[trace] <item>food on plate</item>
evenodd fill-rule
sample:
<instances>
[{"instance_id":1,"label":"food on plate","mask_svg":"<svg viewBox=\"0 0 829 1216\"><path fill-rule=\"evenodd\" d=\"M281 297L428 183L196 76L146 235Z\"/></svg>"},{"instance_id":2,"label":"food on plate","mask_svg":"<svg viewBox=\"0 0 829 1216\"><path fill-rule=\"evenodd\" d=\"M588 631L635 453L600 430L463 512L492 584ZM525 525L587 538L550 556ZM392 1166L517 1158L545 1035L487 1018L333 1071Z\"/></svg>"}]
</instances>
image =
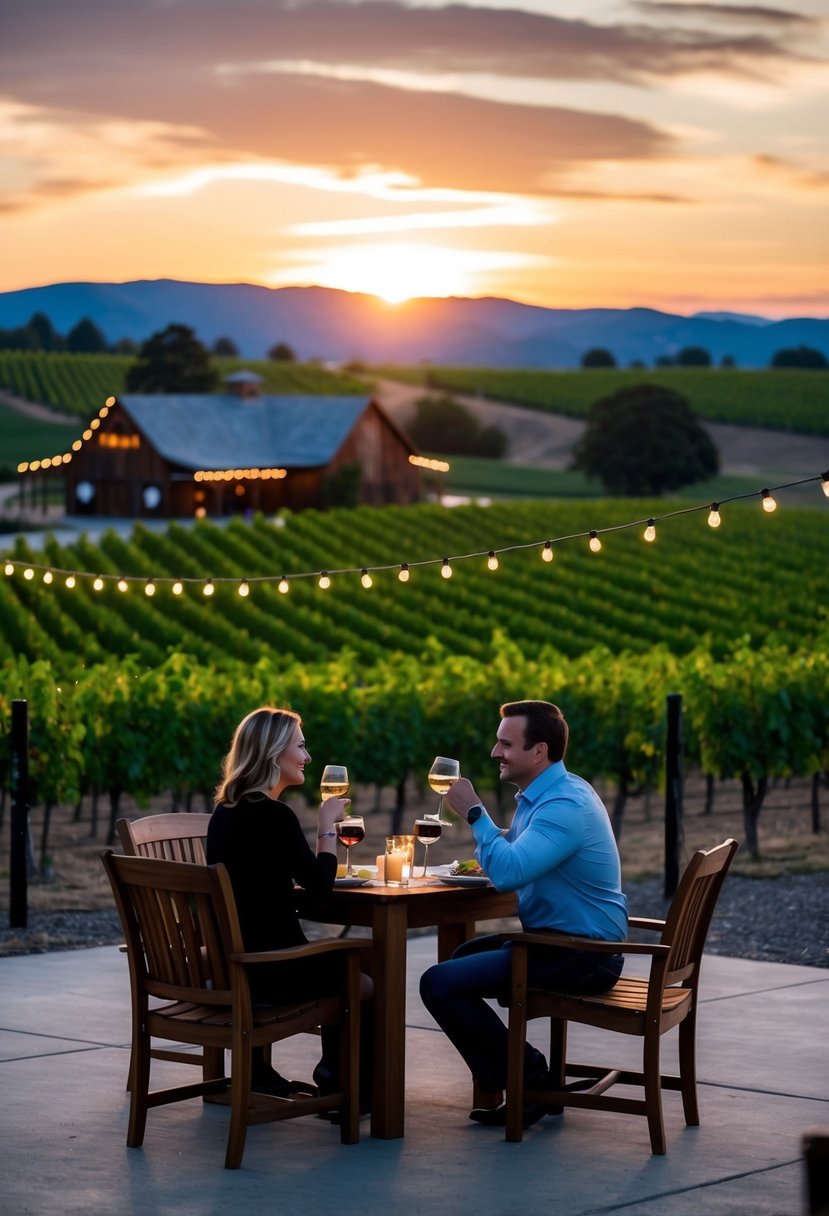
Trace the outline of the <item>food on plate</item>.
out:
<instances>
[{"instance_id":1,"label":"food on plate","mask_svg":"<svg viewBox=\"0 0 829 1216\"><path fill-rule=\"evenodd\" d=\"M373 876L370 870L363 868L353 869L353 876L363 879L369 879Z\"/></svg>"},{"instance_id":2,"label":"food on plate","mask_svg":"<svg viewBox=\"0 0 829 1216\"><path fill-rule=\"evenodd\" d=\"M472 859L456 862L451 873L458 875L483 876L484 872L477 859Z\"/></svg>"}]
</instances>

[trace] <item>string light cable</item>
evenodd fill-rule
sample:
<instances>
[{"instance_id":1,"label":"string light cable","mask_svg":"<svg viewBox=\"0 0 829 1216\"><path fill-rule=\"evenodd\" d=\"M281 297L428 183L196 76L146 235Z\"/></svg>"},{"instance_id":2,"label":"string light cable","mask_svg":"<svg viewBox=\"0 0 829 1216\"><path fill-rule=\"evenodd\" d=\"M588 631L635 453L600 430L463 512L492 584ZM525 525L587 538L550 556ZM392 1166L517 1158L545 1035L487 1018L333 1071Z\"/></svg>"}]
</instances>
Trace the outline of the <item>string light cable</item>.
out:
<instances>
[{"instance_id":1,"label":"string light cable","mask_svg":"<svg viewBox=\"0 0 829 1216\"><path fill-rule=\"evenodd\" d=\"M643 538L650 543L656 538L656 525L680 516L708 511L708 524L716 529L721 523L721 509L728 504L752 498L759 498L766 513L776 510L775 492L819 482L824 495L829 499L829 469L821 474L774 486L735 495L715 502L692 505L658 515L574 533L454 555L446 555L413 561L323 569L290 573L218 577L208 576L136 575L105 573L64 568L7 557L2 563L5 575L11 577L19 570L28 582L41 572L43 583L50 585L60 578L67 589L75 587L79 579L88 580L97 592L110 583L125 593L135 585L151 598L162 586L170 586L173 595L180 595L186 585L199 589L204 597L211 598L219 585L232 584L243 598L251 595L255 585L274 584L281 593L287 594L292 583L313 578L323 591L332 586L336 576L358 575L366 591L373 585L372 575L386 571L396 571L399 582L407 582L413 570L436 566L445 580L451 580L456 563L484 558L490 571L499 569L499 558L504 554L537 549L545 563L552 560L554 547L570 541L587 540L592 551L598 554L602 549L601 537L645 526Z\"/></svg>"}]
</instances>

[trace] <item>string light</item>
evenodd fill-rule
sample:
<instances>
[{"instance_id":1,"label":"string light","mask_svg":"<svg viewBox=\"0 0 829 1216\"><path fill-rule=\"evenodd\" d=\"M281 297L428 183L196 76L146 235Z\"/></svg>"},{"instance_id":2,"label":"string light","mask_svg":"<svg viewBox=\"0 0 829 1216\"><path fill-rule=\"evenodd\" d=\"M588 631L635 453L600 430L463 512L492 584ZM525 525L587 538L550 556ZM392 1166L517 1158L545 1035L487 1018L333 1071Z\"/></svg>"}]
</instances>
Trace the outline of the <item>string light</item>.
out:
<instances>
[{"instance_id":1,"label":"string light","mask_svg":"<svg viewBox=\"0 0 829 1216\"><path fill-rule=\"evenodd\" d=\"M118 577L117 588L125 593L131 581L142 582L145 594L152 598L159 585L170 586L173 595L181 596L187 583L199 585L206 597L213 596L216 583L231 583L242 597L250 595L253 583L276 584L278 591L285 595L289 590L289 580L317 578L319 587L324 590L331 586L331 575L359 574L363 587L370 588L374 582L372 574L377 571L395 569L400 583L409 582L413 566L440 565L441 577L451 579L454 573L453 562L482 557L487 558L487 567L493 571L500 568L498 554L540 547L542 561L551 562L554 556L554 545L587 536L591 551L598 552L602 549L598 528L585 532L562 536L541 542L537 540L505 546L500 550L486 549L478 552L459 554L452 558L426 558L412 563L348 568L283 574L279 579L267 574L250 578L225 577L219 578L156 576L142 580L137 576ZM102 591L107 581L115 581L115 575L64 569L6 558L3 565L4 574L11 578L19 568L25 579L32 580L36 572L43 572L43 584L50 585L56 577L62 577L66 589L74 589L79 578L89 579L94 590ZM720 508L722 503L715 502L681 508L646 520L636 520L600 529L603 533L621 531L645 525L642 535L646 543L655 540L657 523L679 516L708 510L708 524L716 529L721 523ZM723 501L729 502L761 496L765 512L776 509L773 491L819 482L824 495L829 499L829 469L821 474L782 485L735 495ZM284 525L285 521L280 515L274 522L276 526ZM52 463L58 463L62 458L56 457ZM31 462L30 470L39 462Z\"/></svg>"}]
</instances>

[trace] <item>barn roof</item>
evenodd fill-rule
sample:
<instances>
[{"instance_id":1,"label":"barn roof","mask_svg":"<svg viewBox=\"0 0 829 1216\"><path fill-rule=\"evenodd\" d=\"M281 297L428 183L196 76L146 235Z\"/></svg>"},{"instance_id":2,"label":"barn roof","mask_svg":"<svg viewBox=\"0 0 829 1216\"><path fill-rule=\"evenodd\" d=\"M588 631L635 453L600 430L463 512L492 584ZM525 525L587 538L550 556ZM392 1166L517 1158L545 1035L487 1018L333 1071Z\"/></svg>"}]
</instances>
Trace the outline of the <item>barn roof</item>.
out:
<instances>
[{"instance_id":1,"label":"barn roof","mask_svg":"<svg viewBox=\"0 0 829 1216\"><path fill-rule=\"evenodd\" d=\"M231 395L127 395L117 399L163 459L190 469L221 469L235 467L315 467L329 464L373 399L369 396L261 396L247 401Z\"/></svg>"}]
</instances>

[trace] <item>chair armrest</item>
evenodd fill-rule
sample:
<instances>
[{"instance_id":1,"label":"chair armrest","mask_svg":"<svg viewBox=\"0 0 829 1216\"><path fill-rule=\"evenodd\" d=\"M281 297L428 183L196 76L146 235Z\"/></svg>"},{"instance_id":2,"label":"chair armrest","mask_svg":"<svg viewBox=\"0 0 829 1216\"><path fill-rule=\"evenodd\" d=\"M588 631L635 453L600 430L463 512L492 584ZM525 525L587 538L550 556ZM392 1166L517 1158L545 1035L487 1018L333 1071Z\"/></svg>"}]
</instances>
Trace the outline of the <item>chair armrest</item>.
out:
<instances>
[{"instance_id":1,"label":"chair armrest","mask_svg":"<svg viewBox=\"0 0 829 1216\"><path fill-rule=\"evenodd\" d=\"M629 917L629 927L634 928L648 930L660 931L664 929L666 923L664 920L644 917Z\"/></svg>"},{"instance_id":2,"label":"chair armrest","mask_svg":"<svg viewBox=\"0 0 829 1216\"><path fill-rule=\"evenodd\" d=\"M502 940L511 942L518 945L532 945L547 946L612 954L639 954L657 957L668 955L670 947L659 943L635 943L624 940L600 940L551 932L543 932L508 934L502 935Z\"/></svg>"},{"instance_id":3,"label":"chair armrest","mask_svg":"<svg viewBox=\"0 0 829 1216\"><path fill-rule=\"evenodd\" d=\"M352 940L330 939L277 950L235 954L228 955L230 963L243 965L292 961L319 955L345 951L350 952L370 950L371 942L367 940Z\"/></svg>"}]
</instances>

